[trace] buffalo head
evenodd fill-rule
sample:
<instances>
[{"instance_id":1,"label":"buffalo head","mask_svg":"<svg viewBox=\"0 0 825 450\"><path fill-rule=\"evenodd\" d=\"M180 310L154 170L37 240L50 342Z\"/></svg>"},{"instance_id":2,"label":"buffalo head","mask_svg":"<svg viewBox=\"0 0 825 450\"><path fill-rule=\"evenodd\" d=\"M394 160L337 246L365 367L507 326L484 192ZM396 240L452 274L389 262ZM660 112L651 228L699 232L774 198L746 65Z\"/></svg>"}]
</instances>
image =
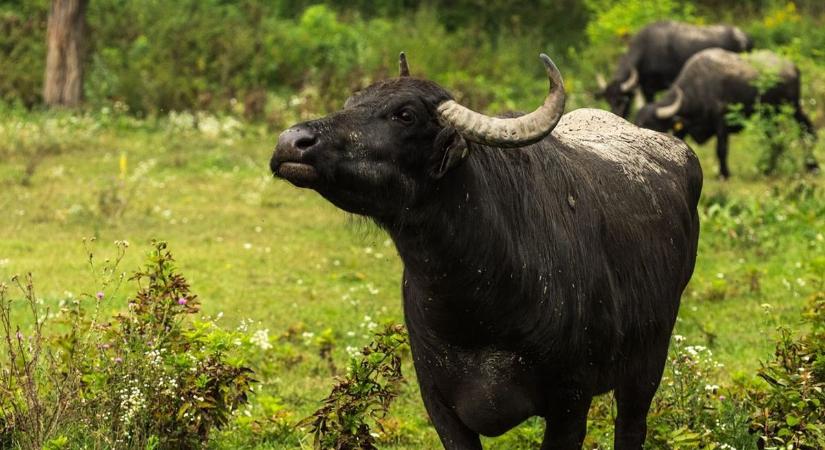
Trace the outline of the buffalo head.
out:
<instances>
[{"instance_id":1,"label":"buffalo head","mask_svg":"<svg viewBox=\"0 0 825 450\"><path fill-rule=\"evenodd\" d=\"M454 101L447 91L431 81L410 77L405 56L401 53L401 77L375 83L347 99L342 110L319 119L298 124L281 133L270 166L273 174L298 186L313 189L337 206L347 211L377 218L389 218L422 202L437 189L437 181L463 162L474 145L479 144L503 148L524 146L541 140L551 132L562 115L565 97L561 75L548 56L541 54L551 86L544 104L530 114L512 118L490 117L470 110Z\"/></svg>"},{"instance_id":2,"label":"buffalo head","mask_svg":"<svg viewBox=\"0 0 825 450\"><path fill-rule=\"evenodd\" d=\"M610 83L606 83L600 76L598 80L600 86L600 90L596 95L597 98L602 98L606 100L610 106L611 112L625 118L629 115L631 105L635 90L638 86L639 82L639 76L638 72L635 68L631 68L625 79L613 79Z\"/></svg>"},{"instance_id":3,"label":"buffalo head","mask_svg":"<svg viewBox=\"0 0 825 450\"><path fill-rule=\"evenodd\" d=\"M678 114L683 103L684 95L682 89L674 85L668 93L661 100L648 104L641 108L637 114L636 123L638 126L656 131L665 132L672 130L680 122Z\"/></svg>"}]
</instances>

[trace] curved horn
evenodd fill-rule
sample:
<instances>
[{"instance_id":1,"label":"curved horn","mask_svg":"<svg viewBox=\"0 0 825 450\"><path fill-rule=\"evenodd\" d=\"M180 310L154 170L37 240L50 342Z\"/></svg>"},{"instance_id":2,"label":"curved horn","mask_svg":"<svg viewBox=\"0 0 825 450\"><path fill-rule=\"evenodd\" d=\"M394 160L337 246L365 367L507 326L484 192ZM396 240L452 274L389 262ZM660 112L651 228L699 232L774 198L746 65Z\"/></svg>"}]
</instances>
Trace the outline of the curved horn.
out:
<instances>
[{"instance_id":1,"label":"curved horn","mask_svg":"<svg viewBox=\"0 0 825 450\"><path fill-rule=\"evenodd\" d=\"M596 81L598 86L600 90L604 91L607 87L607 82L603 75L601 73L597 73L596 76Z\"/></svg>"},{"instance_id":2,"label":"curved horn","mask_svg":"<svg viewBox=\"0 0 825 450\"><path fill-rule=\"evenodd\" d=\"M401 52L399 56L399 77L409 77L410 75L409 69L406 57L405 52Z\"/></svg>"},{"instance_id":3,"label":"curved horn","mask_svg":"<svg viewBox=\"0 0 825 450\"><path fill-rule=\"evenodd\" d=\"M513 118L505 118L491 117L471 110L452 100L442 102L437 108L442 124L451 126L468 140L483 144L501 147L519 147L539 141L549 134L557 124L564 110L565 94L563 82L560 72L552 61L546 54L542 53L540 57L544 64L550 84L550 89L543 105L527 115Z\"/></svg>"},{"instance_id":4,"label":"curved horn","mask_svg":"<svg viewBox=\"0 0 825 450\"><path fill-rule=\"evenodd\" d=\"M623 93L628 93L634 89L638 85L639 77L638 71L634 66L630 70L630 74L627 80L626 80L621 83L620 88Z\"/></svg>"},{"instance_id":5,"label":"curved horn","mask_svg":"<svg viewBox=\"0 0 825 450\"><path fill-rule=\"evenodd\" d=\"M655 113L656 117L661 120L671 119L673 116L677 114L682 104L683 98L683 92L680 87L676 86L672 86L675 93L675 100L669 105L656 108Z\"/></svg>"}]
</instances>

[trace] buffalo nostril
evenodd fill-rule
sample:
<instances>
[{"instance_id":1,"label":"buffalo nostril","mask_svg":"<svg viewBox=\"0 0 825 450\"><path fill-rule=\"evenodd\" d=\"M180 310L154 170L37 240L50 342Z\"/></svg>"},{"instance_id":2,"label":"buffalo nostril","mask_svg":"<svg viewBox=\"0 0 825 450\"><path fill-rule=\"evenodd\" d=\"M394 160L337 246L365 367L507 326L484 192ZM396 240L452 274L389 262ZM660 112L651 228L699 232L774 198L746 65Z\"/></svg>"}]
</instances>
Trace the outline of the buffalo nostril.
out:
<instances>
[{"instance_id":1,"label":"buffalo nostril","mask_svg":"<svg viewBox=\"0 0 825 450\"><path fill-rule=\"evenodd\" d=\"M309 136L302 136L296 140L294 145L301 150L305 150L314 145L318 141L317 136L311 135Z\"/></svg>"}]
</instances>

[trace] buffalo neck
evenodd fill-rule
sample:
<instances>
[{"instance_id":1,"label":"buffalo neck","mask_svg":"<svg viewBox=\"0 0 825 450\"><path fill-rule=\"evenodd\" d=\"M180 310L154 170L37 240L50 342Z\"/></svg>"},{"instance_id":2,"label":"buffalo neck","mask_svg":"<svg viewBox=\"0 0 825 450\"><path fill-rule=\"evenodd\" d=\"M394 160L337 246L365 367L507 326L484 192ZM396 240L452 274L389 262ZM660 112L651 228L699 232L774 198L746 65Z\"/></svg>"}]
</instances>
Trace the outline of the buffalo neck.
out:
<instances>
[{"instance_id":1,"label":"buffalo neck","mask_svg":"<svg viewBox=\"0 0 825 450\"><path fill-rule=\"evenodd\" d=\"M564 201L551 191L537 203L533 203L531 184L546 178L530 172L543 169L529 154L497 154L488 149L473 156L433 187L432 194L418 206L409 208L387 228L396 245L405 267L405 283L412 284L427 305L407 305L407 308L424 308L428 311L430 323L438 323L438 318L442 319L445 328L455 327L456 321L475 324L492 333L507 333L530 324L508 322L507 317L523 321L525 316L538 318L536 314L525 314L524 308L536 307L520 300L530 295L551 295L552 289L548 289L555 263L547 259L551 253L553 229L536 230L527 219L534 214L548 214ZM531 205L539 207L542 211L526 211ZM483 323L492 317L496 318L495 324Z\"/></svg>"}]
</instances>

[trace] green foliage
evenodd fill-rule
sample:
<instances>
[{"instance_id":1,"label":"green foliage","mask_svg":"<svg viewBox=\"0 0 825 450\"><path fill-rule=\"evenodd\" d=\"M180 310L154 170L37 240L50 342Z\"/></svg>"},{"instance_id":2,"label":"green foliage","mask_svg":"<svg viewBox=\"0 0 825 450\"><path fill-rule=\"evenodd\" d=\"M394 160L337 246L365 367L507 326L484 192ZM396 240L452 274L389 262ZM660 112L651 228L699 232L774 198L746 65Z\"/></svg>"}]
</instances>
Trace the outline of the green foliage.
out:
<instances>
[{"instance_id":1,"label":"green foliage","mask_svg":"<svg viewBox=\"0 0 825 450\"><path fill-rule=\"evenodd\" d=\"M637 31L647 25L658 20L678 20L691 22L697 20L695 9L692 3L669 0L650 2L630 0L617 1L609 0L584 0L584 3L595 17L588 22L586 32L590 45L602 48L609 46L616 47L616 41L626 41Z\"/></svg>"},{"instance_id":2,"label":"green foliage","mask_svg":"<svg viewBox=\"0 0 825 450\"><path fill-rule=\"evenodd\" d=\"M713 448L730 448L745 449L755 447L747 432L747 415L742 412L743 400L735 397L736 391L728 393L714 382L719 379L720 370L723 366L714 359L711 350L701 345L687 345L684 337L675 334L662 381L648 418L649 429L648 444L654 448L704 449Z\"/></svg>"},{"instance_id":3,"label":"green foliage","mask_svg":"<svg viewBox=\"0 0 825 450\"><path fill-rule=\"evenodd\" d=\"M185 0L181 1L125 2L117 0L101 0L90 3L87 16L90 30L85 92L89 104L97 108L120 102L128 111L139 116L185 110L239 111L249 118L266 118L282 127L286 119L280 117L288 107L314 114L337 107L347 95L373 81L396 74L398 51L407 50L415 73L456 82L457 95L477 103L475 107L532 108L543 91L540 65L533 56L547 50L558 59L567 44L579 41L576 24L583 25L585 11L578 2L491 2L479 5L472 1L428 6L386 2L377 5L311 4L307 2L270 2L251 0L237 2ZM8 83L8 99L25 98L26 106L38 103L41 79L30 77L31 72L42 76L44 55L43 45L45 29L30 30L19 18L33 15L24 7L13 7L8 14L14 46L0 47L0 58L7 58L9 71L0 72L0 87ZM560 26L570 30L561 40L557 30ZM22 55L39 65L28 69ZM553 31L536 31L553 24ZM45 12L41 7L39 14L45 24ZM503 33L488 33L499 28Z\"/></svg>"},{"instance_id":4,"label":"green foliage","mask_svg":"<svg viewBox=\"0 0 825 450\"><path fill-rule=\"evenodd\" d=\"M375 334L373 341L361 350L360 354L351 358L347 375L339 380L323 403L322 407L301 422L298 426L309 426L317 449L353 450L358 449L376 449L376 439L381 436L371 431L373 429L383 430L382 420L387 417L391 403L398 396L400 384L404 381L401 371L401 353L407 346L406 332L401 325L390 325L384 330Z\"/></svg>"},{"instance_id":5,"label":"green foliage","mask_svg":"<svg viewBox=\"0 0 825 450\"><path fill-rule=\"evenodd\" d=\"M44 335L43 328L48 316L40 311L30 277L25 285L20 284L36 325L30 338L26 338L19 329L15 333L10 324L11 304L4 287L0 292L0 312L8 364L2 369L7 376L0 392L0 410L5 428L3 438L25 448L63 448L69 440L98 448L200 448L213 431L226 425L235 410L247 401L253 382L250 370L234 355L234 347L252 344L243 333L222 331L212 322L186 319L200 310L199 298L190 292L187 281L176 271L165 243L155 242L144 270L137 272L132 278L140 287L135 297L129 300L127 310L104 322L99 316L100 304L108 299L104 289L95 295L69 299L54 319L52 327L65 332L49 337ZM118 256L104 264L102 274L109 280L117 276L116 269L128 244L117 242ZM90 252L89 263L93 271L97 270ZM103 287L113 287L109 281Z\"/></svg>"},{"instance_id":6,"label":"green foliage","mask_svg":"<svg viewBox=\"0 0 825 450\"><path fill-rule=\"evenodd\" d=\"M751 429L760 436L760 448L771 449L793 448L807 450L825 448L825 296L824 285L821 278L819 291L810 297L807 318L812 326L811 332L799 338L795 338L790 330L782 329L773 360L764 364L757 374L766 382L768 388L751 391L753 407Z\"/></svg>"},{"instance_id":7,"label":"green foliage","mask_svg":"<svg viewBox=\"0 0 825 450\"><path fill-rule=\"evenodd\" d=\"M802 168L812 164L814 160L812 146L812 136L804 131L794 117L795 107L791 105L785 104L778 106L758 102L754 105L752 114L745 115L741 105L732 105L725 117L728 122L743 129L746 142L745 146L756 149L759 153L756 168L762 173L768 175L779 171L783 173L797 173ZM770 76L764 76L757 84L761 90L775 83Z\"/></svg>"},{"instance_id":8,"label":"green foliage","mask_svg":"<svg viewBox=\"0 0 825 450\"><path fill-rule=\"evenodd\" d=\"M0 335L3 351L0 368L0 442L6 448L17 447L28 450L40 449L46 447L54 448L54 443L64 439L59 434L64 427L70 426L73 416L73 410L77 408L77 395L81 387L80 372L74 367L67 367L60 363L60 352L48 347L44 333L45 320L34 290L33 278L30 274L23 280L16 276L11 280L21 292L34 324L31 331L25 334L18 325L12 325L12 301L8 293L8 285L0 282Z\"/></svg>"},{"instance_id":9,"label":"green foliage","mask_svg":"<svg viewBox=\"0 0 825 450\"><path fill-rule=\"evenodd\" d=\"M24 0L11 0L0 3L0 65L3 69L0 73L0 101L11 103L19 103L28 107L38 104L41 100L42 87L46 56L46 41L45 36L48 8L48 2Z\"/></svg>"}]
</instances>

